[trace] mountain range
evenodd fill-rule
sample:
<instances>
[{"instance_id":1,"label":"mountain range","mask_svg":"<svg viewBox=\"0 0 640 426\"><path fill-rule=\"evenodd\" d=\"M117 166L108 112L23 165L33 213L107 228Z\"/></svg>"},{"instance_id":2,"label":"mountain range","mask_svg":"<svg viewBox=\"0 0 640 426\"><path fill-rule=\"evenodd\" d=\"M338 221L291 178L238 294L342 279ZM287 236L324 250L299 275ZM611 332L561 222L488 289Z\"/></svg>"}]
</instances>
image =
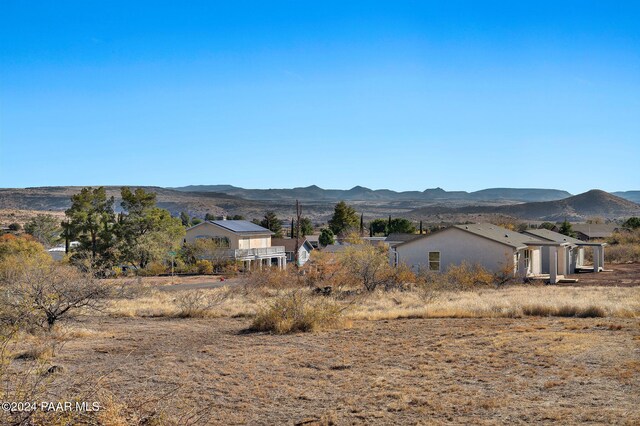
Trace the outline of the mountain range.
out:
<instances>
[{"instance_id":1,"label":"mountain range","mask_svg":"<svg viewBox=\"0 0 640 426\"><path fill-rule=\"evenodd\" d=\"M494 188L481 190L473 192L459 191L446 191L441 188L426 189L422 191L405 191L401 192L385 189L374 190L361 186L356 186L348 190L324 189L315 185L285 189L248 189L227 185L191 185L190 186L171 188L183 192L212 192L223 193L249 200L273 201L280 200L323 201L432 201L443 200L494 201L509 201L522 202L559 200L571 196L570 192L554 189L534 189Z\"/></svg>"},{"instance_id":2,"label":"mountain range","mask_svg":"<svg viewBox=\"0 0 640 426\"><path fill-rule=\"evenodd\" d=\"M302 202L304 214L318 224L325 223L331 216L335 202L345 200L368 220L387 216L402 217L433 222L485 221L488 216L498 216L518 219L559 221L563 220L580 221L597 216L607 219L621 219L640 215L640 204L600 190L593 190L577 195L572 195L565 191L553 189L529 189L495 188L472 192L456 191L446 191L440 188L417 191L398 192L389 190L372 190L359 185L349 190L326 190L316 186L287 189L246 189L228 185L210 185L177 188L141 187L156 193L158 205L176 215L184 211L192 216L203 218L207 212L216 216L239 214L249 219L260 218L268 211L273 211L281 218L291 220L296 198ZM70 206L70 196L80 191L81 187L38 187L36 188L0 189L0 210L13 210L63 211ZM120 187L106 187L109 196L114 196L116 210L119 210L119 197ZM631 199L638 196L640 191L627 191L619 194Z\"/></svg>"}]
</instances>

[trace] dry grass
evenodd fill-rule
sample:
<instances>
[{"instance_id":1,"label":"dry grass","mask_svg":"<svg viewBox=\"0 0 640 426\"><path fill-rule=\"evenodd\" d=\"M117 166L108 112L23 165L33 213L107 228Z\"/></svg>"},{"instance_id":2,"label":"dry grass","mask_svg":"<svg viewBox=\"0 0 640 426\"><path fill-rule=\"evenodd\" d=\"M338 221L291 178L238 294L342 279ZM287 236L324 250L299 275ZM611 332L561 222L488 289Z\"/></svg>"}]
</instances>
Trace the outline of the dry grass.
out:
<instances>
[{"instance_id":1,"label":"dry grass","mask_svg":"<svg viewBox=\"0 0 640 426\"><path fill-rule=\"evenodd\" d=\"M566 287L535 287L515 286L501 289L487 289L479 291L447 292L438 293L430 303L425 304L419 293L414 291L402 292L382 292L373 294L361 303L355 304L349 313L349 318L374 320L406 318L509 318L527 316L594 317L605 317L635 318L640 317L640 288Z\"/></svg>"},{"instance_id":2,"label":"dry grass","mask_svg":"<svg viewBox=\"0 0 640 426\"><path fill-rule=\"evenodd\" d=\"M343 313L347 319L374 320L405 318L509 318L527 316L585 317L604 317L635 318L640 317L640 287L536 287L514 286L498 289L485 289L477 291L447 291L430 293L419 287L409 291L379 291L346 297L336 303L347 310ZM141 297L112 301L108 311L114 317L252 317L261 312L264 316L264 306L275 306L292 291L288 289L261 289L257 291L248 291L239 287L218 289L174 292L151 291ZM325 301L325 297L312 295L310 290L298 290L308 303L315 301Z\"/></svg>"}]
</instances>

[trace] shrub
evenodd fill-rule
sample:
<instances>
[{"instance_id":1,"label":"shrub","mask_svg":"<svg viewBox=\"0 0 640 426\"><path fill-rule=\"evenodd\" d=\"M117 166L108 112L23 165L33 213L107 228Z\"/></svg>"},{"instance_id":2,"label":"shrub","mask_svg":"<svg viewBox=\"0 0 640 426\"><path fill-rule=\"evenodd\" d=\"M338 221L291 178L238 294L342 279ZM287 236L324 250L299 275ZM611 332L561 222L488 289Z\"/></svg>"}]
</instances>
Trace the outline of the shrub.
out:
<instances>
[{"instance_id":1,"label":"shrub","mask_svg":"<svg viewBox=\"0 0 640 426\"><path fill-rule=\"evenodd\" d=\"M3 274L0 278L0 283L4 290L0 294L0 321L6 324L21 325L28 327L39 326L51 329L58 320L71 317L83 308L95 308L102 304L104 298L108 296L109 289L96 280L90 273L84 273L71 266L55 263L49 263L45 265L34 265L25 259L24 267L11 274Z\"/></svg>"},{"instance_id":2,"label":"shrub","mask_svg":"<svg viewBox=\"0 0 640 426\"><path fill-rule=\"evenodd\" d=\"M196 267L198 271L199 274L203 274L208 275L213 274L213 266L211 262L207 260L199 260L197 261L196 262Z\"/></svg>"},{"instance_id":3,"label":"shrub","mask_svg":"<svg viewBox=\"0 0 640 426\"><path fill-rule=\"evenodd\" d=\"M277 297L269 304L258 311L250 328L253 331L266 331L281 334L297 332L308 332L335 327L343 321L342 310L335 301L327 297L314 297L302 291L296 290Z\"/></svg>"},{"instance_id":4,"label":"shrub","mask_svg":"<svg viewBox=\"0 0 640 426\"><path fill-rule=\"evenodd\" d=\"M181 291L176 296L174 302L178 310L177 316L182 318L195 317L206 317L211 315L211 309L222 302L226 298L227 294L226 292L217 292L213 294L209 291L198 290L200 291Z\"/></svg>"},{"instance_id":5,"label":"shrub","mask_svg":"<svg viewBox=\"0 0 640 426\"><path fill-rule=\"evenodd\" d=\"M445 280L454 286L463 289L468 289L477 286L485 286L492 285L496 279L494 275L478 264L471 265L467 262L463 262L459 265L451 265L445 274Z\"/></svg>"},{"instance_id":6,"label":"shrub","mask_svg":"<svg viewBox=\"0 0 640 426\"><path fill-rule=\"evenodd\" d=\"M389 262L388 255L385 248L381 247L376 247L366 244L348 247L342 254L340 258L340 263L348 277L354 282L359 282L368 291L374 291L378 285L388 283L393 277L394 271Z\"/></svg>"},{"instance_id":7,"label":"shrub","mask_svg":"<svg viewBox=\"0 0 640 426\"><path fill-rule=\"evenodd\" d=\"M164 264L157 262L151 262L143 269L138 270L138 275L145 276L155 276L163 274L167 272L167 268Z\"/></svg>"}]
</instances>

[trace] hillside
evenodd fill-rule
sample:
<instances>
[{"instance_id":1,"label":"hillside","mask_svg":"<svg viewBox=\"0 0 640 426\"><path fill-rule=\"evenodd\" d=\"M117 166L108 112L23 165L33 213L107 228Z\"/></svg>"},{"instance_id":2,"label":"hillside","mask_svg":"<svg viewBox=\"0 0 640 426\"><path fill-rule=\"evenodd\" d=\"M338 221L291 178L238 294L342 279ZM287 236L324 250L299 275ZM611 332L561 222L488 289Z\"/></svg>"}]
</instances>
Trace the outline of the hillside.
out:
<instances>
[{"instance_id":1,"label":"hillside","mask_svg":"<svg viewBox=\"0 0 640 426\"><path fill-rule=\"evenodd\" d=\"M386 189L373 190L362 186L356 186L348 190L323 189L315 185L288 189L246 189L229 185L193 185L184 187L171 188L178 191L191 192L219 192L249 200L290 200L319 201L380 201L385 202L404 201L466 200L472 203L478 201L495 201L499 200L523 202L556 200L565 198L572 195L566 191L551 189L492 188L473 192L459 191L447 191L441 188L427 189L423 191L408 191L398 192Z\"/></svg>"},{"instance_id":2,"label":"hillside","mask_svg":"<svg viewBox=\"0 0 640 426\"><path fill-rule=\"evenodd\" d=\"M616 219L627 218L631 216L640 216L640 205L600 190L591 190L585 193L565 198L561 200L525 203L512 205L494 206L469 206L457 208L437 207L428 207L417 209L407 215L416 218L427 216L456 213L461 214L476 214L480 213L491 214L499 214L523 219L538 220L560 221L566 219L570 221L582 221L590 217L600 216L609 219Z\"/></svg>"},{"instance_id":3,"label":"hillside","mask_svg":"<svg viewBox=\"0 0 640 426\"><path fill-rule=\"evenodd\" d=\"M611 193L614 195L625 199L636 203L640 203L640 191L620 191L616 192Z\"/></svg>"},{"instance_id":4,"label":"hillside","mask_svg":"<svg viewBox=\"0 0 640 426\"><path fill-rule=\"evenodd\" d=\"M187 193L156 187L140 187L156 193L159 206L168 210L174 215L178 215L182 211L186 211L193 215L203 215L207 212L216 215L226 214L230 210L250 208L254 203L224 194L210 192L206 193ZM34 187L36 188L0 189L0 209L32 210L47 211L63 211L71 206L70 197L80 191L83 187ZM115 198L115 208L117 212L120 208L120 186L106 187L107 195Z\"/></svg>"}]
</instances>

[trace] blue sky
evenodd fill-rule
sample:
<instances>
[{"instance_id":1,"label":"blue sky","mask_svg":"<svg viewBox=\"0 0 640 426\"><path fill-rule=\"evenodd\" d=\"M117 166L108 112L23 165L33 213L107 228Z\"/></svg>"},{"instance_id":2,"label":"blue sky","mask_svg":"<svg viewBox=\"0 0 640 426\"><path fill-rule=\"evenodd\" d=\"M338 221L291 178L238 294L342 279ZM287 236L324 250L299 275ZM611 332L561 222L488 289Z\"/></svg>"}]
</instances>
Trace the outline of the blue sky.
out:
<instances>
[{"instance_id":1,"label":"blue sky","mask_svg":"<svg viewBox=\"0 0 640 426\"><path fill-rule=\"evenodd\" d=\"M356 185L399 190L421 190L438 186L450 190L475 190L491 187L550 187L578 193L595 187L610 191L640 188L640 2L482 2L478 1L404 2L271 2L21 1L0 1L0 187L59 185L150 185L227 184L255 188L308 186L346 189Z\"/></svg>"}]
</instances>

